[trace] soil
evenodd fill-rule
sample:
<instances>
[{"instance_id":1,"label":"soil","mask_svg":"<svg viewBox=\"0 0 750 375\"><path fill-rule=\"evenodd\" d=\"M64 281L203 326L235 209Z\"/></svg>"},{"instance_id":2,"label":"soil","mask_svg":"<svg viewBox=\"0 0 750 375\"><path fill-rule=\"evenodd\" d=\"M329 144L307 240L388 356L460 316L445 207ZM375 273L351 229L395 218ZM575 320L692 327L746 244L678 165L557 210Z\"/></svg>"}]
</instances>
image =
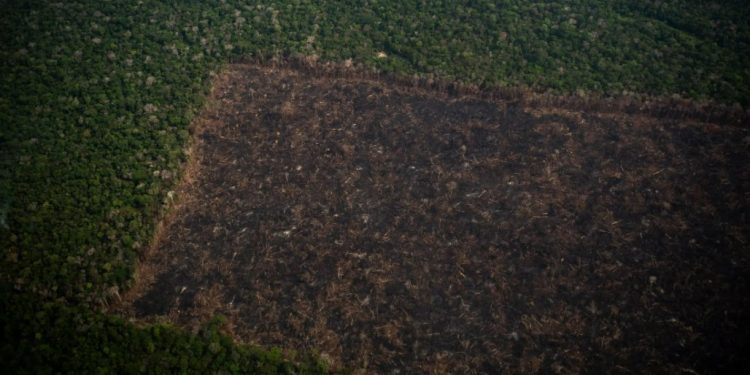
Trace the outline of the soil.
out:
<instances>
[{"instance_id":1,"label":"soil","mask_svg":"<svg viewBox=\"0 0 750 375\"><path fill-rule=\"evenodd\" d=\"M394 85L382 80L325 75L284 67L233 64L214 86L212 103L197 122L193 163L178 193L179 204L165 222L152 251L143 258L138 283L127 297L122 312L146 321L159 315L186 327L196 327L217 314L228 316L227 330L242 342L316 352L333 365L365 373L496 373L500 372L615 373L723 373L748 363L741 353L747 349L750 255L750 134L749 127L652 117L636 113L610 113L525 105L521 103Z\"/></svg>"}]
</instances>

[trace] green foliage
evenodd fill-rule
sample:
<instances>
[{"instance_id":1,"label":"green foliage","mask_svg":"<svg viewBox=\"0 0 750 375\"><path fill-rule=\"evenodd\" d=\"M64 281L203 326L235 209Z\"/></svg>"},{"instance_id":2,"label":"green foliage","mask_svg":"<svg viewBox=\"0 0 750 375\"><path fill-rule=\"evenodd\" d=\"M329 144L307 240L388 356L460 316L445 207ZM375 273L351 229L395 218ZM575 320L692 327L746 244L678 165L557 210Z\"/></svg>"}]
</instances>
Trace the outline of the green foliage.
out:
<instances>
[{"instance_id":1,"label":"green foliage","mask_svg":"<svg viewBox=\"0 0 750 375\"><path fill-rule=\"evenodd\" d=\"M0 292L0 306L6 313L1 315L4 339L0 347L5 372L14 373L112 373L124 374L147 373L157 374L164 373L223 373L227 374L246 373L269 374L322 374L326 372L325 367L311 358L303 358L296 363L283 358L277 350L267 351L252 347L236 345L226 336L219 332L221 320L213 320L196 335L184 332L168 325L159 324L146 327L137 327L121 319L96 313L84 307L41 301L37 297L15 292L4 287Z\"/></svg>"},{"instance_id":2,"label":"green foliage","mask_svg":"<svg viewBox=\"0 0 750 375\"><path fill-rule=\"evenodd\" d=\"M741 0L716 3L671 0L658 2L574 0L568 1L400 1L368 0L357 6L345 1L156 1L79 0L62 2L9 0L0 3L0 164L0 278L2 283L49 301L59 299L82 306L97 305L129 284L138 250L149 241L157 217L186 157L187 126L200 108L212 73L234 57L302 53L330 60L349 59L390 72L432 74L469 82L497 85L518 85L561 92L584 90L607 94L630 92L714 99L726 103L750 104L750 9ZM58 361L57 346L42 340L36 343ZM158 353L164 346L144 346ZM102 358L92 358L92 363L106 364ZM122 335L133 329L121 324Z\"/></svg>"}]
</instances>

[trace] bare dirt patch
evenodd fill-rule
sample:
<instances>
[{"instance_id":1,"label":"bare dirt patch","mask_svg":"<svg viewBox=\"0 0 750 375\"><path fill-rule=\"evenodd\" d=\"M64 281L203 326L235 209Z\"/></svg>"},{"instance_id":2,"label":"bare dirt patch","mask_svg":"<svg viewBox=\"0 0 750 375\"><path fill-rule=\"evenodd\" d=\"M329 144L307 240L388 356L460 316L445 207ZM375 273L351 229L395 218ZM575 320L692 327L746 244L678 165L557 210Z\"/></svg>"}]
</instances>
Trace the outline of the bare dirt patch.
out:
<instances>
[{"instance_id":1,"label":"bare dirt patch","mask_svg":"<svg viewBox=\"0 0 750 375\"><path fill-rule=\"evenodd\" d=\"M141 278L122 309L134 317L165 316L180 324L193 327L218 312L229 317L229 330L243 342L319 351L337 365L377 373L596 372L621 373L698 371L719 372L741 362L739 350L747 341L750 186L750 133L747 128L637 115L586 113L558 108L527 108L520 104L390 85L375 80L327 76L285 68L234 64L214 88L213 105L203 114L190 181L180 189L180 205L167 220L153 251L143 261Z\"/></svg>"}]
</instances>

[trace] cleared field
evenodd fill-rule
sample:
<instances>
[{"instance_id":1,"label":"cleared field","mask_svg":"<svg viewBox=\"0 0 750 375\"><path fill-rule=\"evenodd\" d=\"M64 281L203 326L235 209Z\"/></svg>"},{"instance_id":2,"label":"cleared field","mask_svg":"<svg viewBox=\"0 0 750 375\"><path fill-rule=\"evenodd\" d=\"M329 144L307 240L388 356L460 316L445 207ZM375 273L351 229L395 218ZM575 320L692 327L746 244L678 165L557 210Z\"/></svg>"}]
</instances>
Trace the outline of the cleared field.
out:
<instances>
[{"instance_id":1,"label":"cleared field","mask_svg":"<svg viewBox=\"0 0 750 375\"><path fill-rule=\"evenodd\" d=\"M161 314L182 325L195 326L218 313L228 316L230 333L244 342L318 351L336 365L379 373L496 373L503 370L568 372L723 371L740 362L739 351L750 335L747 323L750 213L750 133L746 127L650 117L638 112L627 114L576 111L560 107L528 107L519 102L460 96L351 76L339 78L291 69L237 64L216 80L211 104L198 121L194 159L178 192L179 204L165 222L152 251L143 259L138 280L122 310L140 319Z\"/></svg>"}]
</instances>

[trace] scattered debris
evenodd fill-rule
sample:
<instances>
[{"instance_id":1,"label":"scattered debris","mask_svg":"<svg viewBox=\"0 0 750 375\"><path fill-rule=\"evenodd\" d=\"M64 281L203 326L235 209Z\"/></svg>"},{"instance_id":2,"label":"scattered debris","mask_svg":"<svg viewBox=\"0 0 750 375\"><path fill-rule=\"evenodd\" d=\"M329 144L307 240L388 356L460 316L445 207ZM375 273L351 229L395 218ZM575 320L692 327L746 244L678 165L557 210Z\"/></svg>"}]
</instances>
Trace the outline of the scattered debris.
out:
<instances>
[{"instance_id":1,"label":"scattered debris","mask_svg":"<svg viewBox=\"0 0 750 375\"><path fill-rule=\"evenodd\" d=\"M710 367L724 346L732 347L748 301L747 285L750 197L750 176L747 128L606 112L588 112L464 97L363 79L326 77L292 69L234 65L214 91L214 103L199 119L207 123L197 133L196 169L177 193L181 198L156 249L144 262L155 273L152 281L130 297L134 316L166 316L182 325L197 326L214 312L228 316L234 336L247 342L321 352L325 362L376 373L452 373L583 372L597 368L636 373ZM168 170L154 173L167 179ZM158 110L147 104L145 113Z\"/></svg>"}]
</instances>

